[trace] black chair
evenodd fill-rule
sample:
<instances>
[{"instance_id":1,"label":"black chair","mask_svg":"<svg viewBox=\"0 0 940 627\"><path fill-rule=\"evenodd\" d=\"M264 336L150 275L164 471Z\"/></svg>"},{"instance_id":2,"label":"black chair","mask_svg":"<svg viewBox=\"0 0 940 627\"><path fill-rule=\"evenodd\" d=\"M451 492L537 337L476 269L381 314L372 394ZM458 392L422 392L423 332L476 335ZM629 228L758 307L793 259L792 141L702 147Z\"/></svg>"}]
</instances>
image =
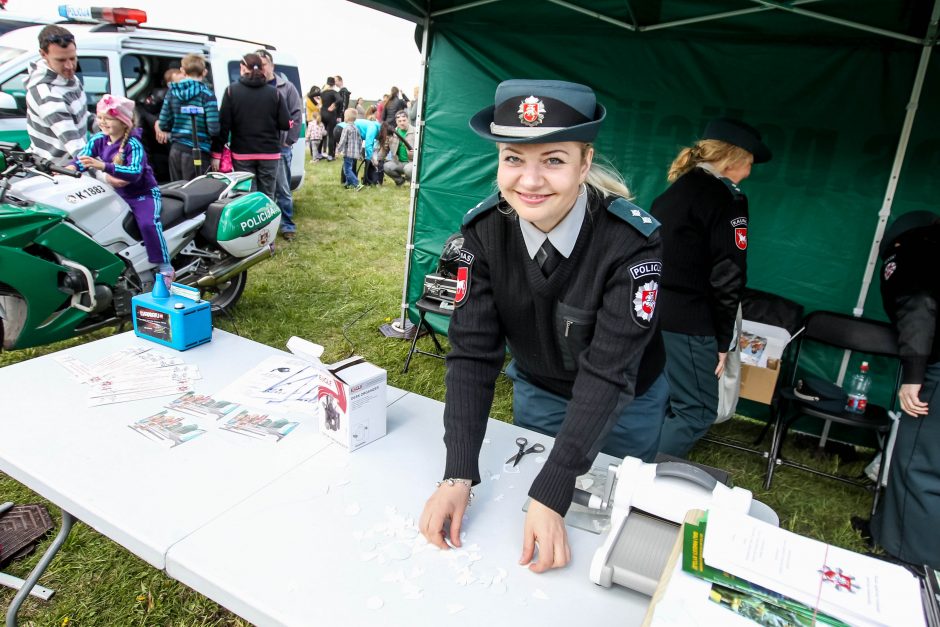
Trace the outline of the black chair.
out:
<instances>
[{"instance_id":1,"label":"black chair","mask_svg":"<svg viewBox=\"0 0 940 627\"><path fill-rule=\"evenodd\" d=\"M776 466L785 465L869 489L874 491L872 513L876 509L887 464L882 462L877 483L873 487L867 481L826 471L782 458L781 451L786 433L800 416L809 416L855 428L869 430L875 434L878 447L883 453L893 422L887 411L895 407L901 379L901 369L896 332L891 325L879 321L826 311L817 311L808 315L804 321L804 330L798 340L793 371L787 386L780 391L781 406L776 417L764 488L769 490ZM868 402L864 415L840 410L826 409L811 401L799 398L794 392L806 343L821 344L832 348L892 359L896 362L895 382L887 407Z\"/></svg>"},{"instance_id":2,"label":"black chair","mask_svg":"<svg viewBox=\"0 0 940 627\"><path fill-rule=\"evenodd\" d=\"M412 358L415 353L441 359L445 359L445 352L439 341L435 332L426 317L428 313L435 313L450 317L454 310L442 307L442 301L430 298L424 295L414 304L419 312L419 318L410 349L406 357L402 373L407 373ZM417 342L422 333L422 329L426 330L430 336L437 352L425 351L417 348Z\"/></svg>"},{"instance_id":3,"label":"black chair","mask_svg":"<svg viewBox=\"0 0 940 627\"><path fill-rule=\"evenodd\" d=\"M775 294L746 287L741 301L742 319L784 328L792 336L796 335L802 325L804 307L797 302ZM701 440L769 458L770 449L758 448L775 422L777 407L777 395L775 390L774 398L769 405L770 411L770 418L754 442L745 442L737 439L711 433L706 434ZM788 345L785 355L789 353L790 348ZM779 368L785 368L782 363Z\"/></svg>"}]
</instances>

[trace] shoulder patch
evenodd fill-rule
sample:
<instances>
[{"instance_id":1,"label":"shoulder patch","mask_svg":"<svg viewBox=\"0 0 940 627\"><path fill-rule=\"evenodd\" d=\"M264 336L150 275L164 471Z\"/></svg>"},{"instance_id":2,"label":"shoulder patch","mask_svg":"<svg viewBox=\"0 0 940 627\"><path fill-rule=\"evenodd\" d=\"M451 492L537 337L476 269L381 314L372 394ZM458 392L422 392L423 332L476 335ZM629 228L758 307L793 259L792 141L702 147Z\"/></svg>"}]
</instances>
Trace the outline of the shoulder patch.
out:
<instances>
[{"instance_id":1,"label":"shoulder patch","mask_svg":"<svg viewBox=\"0 0 940 627\"><path fill-rule=\"evenodd\" d=\"M740 197L744 195L740 188L734 182L727 178L718 176L718 180L722 182L729 190L735 198Z\"/></svg>"},{"instance_id":2,"label":"shoulder patch","mask_svg":"<svg viewBox=\"0 0 940 627\"><path fill-rule=\"evenodd\" d=\"M660 222L644 210L627 200L622 198L617 198L607 206L607 210L629 224L646 237L648 237L660 226Z\"/></svg>"},{"instance_id":3,"label":"shoulder patch","mask_svg":"<svg viewBox=\"0 0 940 627\"><path fill-rule=\"evenodd\" d=\"M499 202L499 193L494 193L479 203L467 212L463 218L462 225L465 226L471 223L475 219L497 206Z\"/></svg>"}]
</instances>

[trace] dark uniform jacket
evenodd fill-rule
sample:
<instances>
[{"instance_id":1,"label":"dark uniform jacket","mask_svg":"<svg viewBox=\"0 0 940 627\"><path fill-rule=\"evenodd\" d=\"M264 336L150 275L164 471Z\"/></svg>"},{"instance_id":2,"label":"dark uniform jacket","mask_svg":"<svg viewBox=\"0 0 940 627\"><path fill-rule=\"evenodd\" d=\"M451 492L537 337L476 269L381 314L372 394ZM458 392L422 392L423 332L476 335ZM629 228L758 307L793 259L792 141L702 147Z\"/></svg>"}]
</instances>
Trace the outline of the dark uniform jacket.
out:
<instances>
[{"instance_id":1,"label":"dark uniform jacket","mask_svg":"<svg viewBox=\"0 0 940 627\"><path fill-rule=\"evenodd\" d=\"M572 400L552 451L528 493L531 497L563 515L570 505L576 476L588 471L605 438L641 384L647 387L662 371L665 359L654 316L660 269L661 248L658 224L645 212L620 197L601 198L589 187L589 200L583 224L571 254L545 279L536 261L528 256L518 220L494 194L466 215L462 231L465 239L458 268L456 306L448 332L452 349L447 358L445 425L446 464L445 477L460 477L480 481L478 459L494 392L495 380L503 363L507 344L519 369L537 386ZM637 374L645 350L646 354L640 385Z\"/></svg>"},{"instance_id":2,"label":"dark uniform jacket","mask_svg":"<svg viewBox=\"0 0 940 627\"><path fill-rule=\"evenodd\" d=\"M940 361L940 317L937 310L940 297L940 225L934 225L913 229L901 235L885 250L881 276L881 288L884 308L898 330L900 354L903 366L903 383L923 384L926 365Z\"/></svg>"},{"instance_id":3,"label":"dark uniform jacket","mask_svg":"<svg viewBox=\"0 0 940 627\"><path fill-rule=\"evenodd\" d=\"M664 263L660 305L662 316L660 321L662 330L696 336L715 336L720 353L728 350L733 334L736 315L746 282L747 229L749 216L747 199L730 180L717 177L702 168L696 167L679 178L653 202L651 213L662 225Z\"/></svg>"}]
</instances>

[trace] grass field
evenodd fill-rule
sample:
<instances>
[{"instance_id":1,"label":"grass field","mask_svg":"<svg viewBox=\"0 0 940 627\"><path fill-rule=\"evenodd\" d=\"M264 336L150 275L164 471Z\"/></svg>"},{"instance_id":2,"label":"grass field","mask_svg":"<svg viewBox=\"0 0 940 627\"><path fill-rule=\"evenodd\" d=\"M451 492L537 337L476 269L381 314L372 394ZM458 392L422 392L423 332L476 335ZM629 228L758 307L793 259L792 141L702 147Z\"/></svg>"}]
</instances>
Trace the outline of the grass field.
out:
<instances>
[{"instance_id":1,"label":"grass field","mask_svg":"<svg viewBox=\"0 0 940 627\"><path fill-rule=\"evenodd\" d=\"M399 315L409 190L390 185L353 192L339 185L339 162L307 164L307 181L295 195L298 236L290 245L280 243L276 257L251 269L246 291L232 318L216 318L215 326L280 349L293 334L324 344L329 362L355 353L388 370L389 384L443 401L443 361L418 356L406 376L400 372L409 345L404 341L383 338L377 328ZM20 613L21 624L38 626L93 625L227 626L247 624L226 610L156 570L86 526L78 522L60 554L40 582L58 591L50 603L29 599ZM872 499L868 492L791 469L778 470L771 492L762 490L765 461L761 457L702 442L693 452L692 459L730 471L736 485L749 489L777 511L785 528L854 550L865 550L862 541L849 525L851 514L866 515ZM0 354L1 367L109 334L104 330L95 335L50 346ZM0 473L0 502L34 503L44 500ZM715 429L741 439L754 439L762 424L739 416ZM510 387L501 376L491 416L507 421L511 418ZM39 557L35 555L6 567L7 572L24 578ZM864 460L847 466L835 457L815 462L850 473L860 473ZM812 447L796 439L786 451L790 458L809 459ZM0 607L4 611L14 594L0 587ZM59 511L47 502L54 519Z\"/></svg>"}]
</instances>

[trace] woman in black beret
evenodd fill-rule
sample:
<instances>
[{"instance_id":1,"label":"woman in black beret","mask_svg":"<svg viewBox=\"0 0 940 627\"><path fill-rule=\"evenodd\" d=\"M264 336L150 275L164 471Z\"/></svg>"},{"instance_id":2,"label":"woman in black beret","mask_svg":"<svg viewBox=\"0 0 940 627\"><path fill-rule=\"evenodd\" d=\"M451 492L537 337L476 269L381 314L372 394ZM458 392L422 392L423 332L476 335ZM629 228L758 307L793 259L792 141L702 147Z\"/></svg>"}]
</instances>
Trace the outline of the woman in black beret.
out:
<instances>
[{"instance_id":1,"label":"woman in black beret","mask_svg":"<svg viewBox=\"0 0 940 627\"><path fill-rule=\"evenodd\" d=\"M653 202L651 213L662 223L663 261L660 321L667 354L666 373L669 381L671 411L664 422L660 442L660 452L684 458L700 437L706 433L717 417L720 378L733 340L735 320L746 282L746 258L748 243L748 200L737 185L749 176L752 164L769 161L772 155L756 129L738 120L720 118L709 122L702 139L690 147L683 148L672 164L667 177L671 186Z\"/></svg>"}]
</instances>

